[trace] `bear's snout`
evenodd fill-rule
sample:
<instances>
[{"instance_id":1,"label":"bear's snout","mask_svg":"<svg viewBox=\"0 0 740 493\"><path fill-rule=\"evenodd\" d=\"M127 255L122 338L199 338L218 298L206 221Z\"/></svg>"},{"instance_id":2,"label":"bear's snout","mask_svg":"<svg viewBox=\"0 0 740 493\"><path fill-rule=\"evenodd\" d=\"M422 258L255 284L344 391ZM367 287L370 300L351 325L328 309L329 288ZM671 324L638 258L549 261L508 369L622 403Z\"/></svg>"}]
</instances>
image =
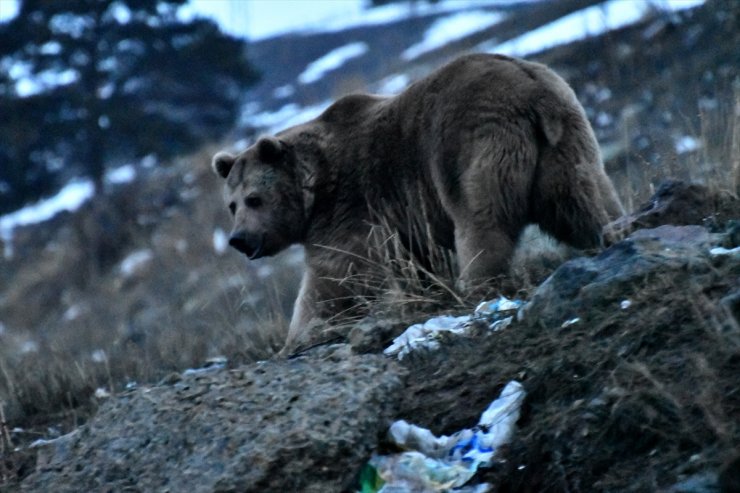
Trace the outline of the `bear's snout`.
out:
<instances>
[{"instance_id":1,"label":"bear's snout","mask_svg":"<svg viewBox=\"0 0 740 493\"><path fill-rule=\"evenodd\" d=\"M255 259L261 257L262 249L262 239L261 235L254 234L243 231L239 231L232 234L229 241L229 245L245 255L251 259Z\"/></svg>"}]
</instances>

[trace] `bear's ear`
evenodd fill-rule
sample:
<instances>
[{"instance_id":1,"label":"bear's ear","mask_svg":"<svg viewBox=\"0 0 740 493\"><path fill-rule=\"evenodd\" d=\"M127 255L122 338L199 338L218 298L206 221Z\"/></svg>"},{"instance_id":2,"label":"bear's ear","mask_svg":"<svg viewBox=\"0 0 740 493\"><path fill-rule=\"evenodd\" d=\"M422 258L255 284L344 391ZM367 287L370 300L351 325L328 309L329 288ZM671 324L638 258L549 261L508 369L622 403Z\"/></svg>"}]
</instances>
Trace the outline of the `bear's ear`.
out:
<instances>
[{"instance_id":1,"label":"bear's ear","mask_svg":"<svg viewBox=\"0 0 740 493\"><path fill-rule=\"evenodd\" d=\"M221 177L226 178L234 164L235 160L234 156L226 152L219 152L213 157L212 162L212 167L215 173Z\"/></svg>"},{"instance_id":2,"label":"bear's ear","mask_svg":"<svg viewBox=\"0 0 740 493\"><path fill-rule=\"evenodd\" d=\"M278 138L270 136L266 136L260 138L256 144L258 160L267 164L277 164L281 161L285 151L285 146Z\"/></svg>"}]
</instances>

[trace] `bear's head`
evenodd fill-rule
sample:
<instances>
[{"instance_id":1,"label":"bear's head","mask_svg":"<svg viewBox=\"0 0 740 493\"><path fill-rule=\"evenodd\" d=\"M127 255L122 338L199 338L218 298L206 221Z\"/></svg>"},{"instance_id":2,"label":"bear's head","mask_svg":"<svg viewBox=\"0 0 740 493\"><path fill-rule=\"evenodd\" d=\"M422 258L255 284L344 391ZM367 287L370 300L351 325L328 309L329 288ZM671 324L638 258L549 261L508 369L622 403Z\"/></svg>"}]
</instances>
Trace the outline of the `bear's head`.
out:
<instances>
[{"instance_id":1,"label":"bear's head","mask_svg":"<svg viewBox=\"0 0 740 493\"><path fill-rule=\"evenodd\" d=\"M230 245L251 259L274 255L292 244L300 242L305 234L306 208L300 179L296 170L294 153L290 145L275 137L263 137L245 151L235 156L221 151L213 157L212 166L217 175L225 179L225 201L233 219L233 227L229 241Z\"/></svg>"}]
</instances>

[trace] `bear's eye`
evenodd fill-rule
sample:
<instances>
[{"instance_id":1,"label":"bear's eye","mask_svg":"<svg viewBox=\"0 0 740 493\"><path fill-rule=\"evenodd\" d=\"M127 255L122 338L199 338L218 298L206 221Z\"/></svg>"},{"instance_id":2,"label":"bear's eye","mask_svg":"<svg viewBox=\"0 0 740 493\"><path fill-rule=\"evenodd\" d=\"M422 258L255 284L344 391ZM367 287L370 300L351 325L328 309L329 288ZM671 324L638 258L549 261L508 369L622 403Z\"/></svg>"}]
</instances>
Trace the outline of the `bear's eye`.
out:
<instances>
[{"instance_id":1,"label":"bear's eye","mask_svg":"<svg viewBox=\"0 0 740 493\"><path fill-rule=\"evenodd\" d=\"M245 205L249 208L259 208L262 204L262 200L260 197L256 196L250 196L245 199Z\"/></svg>"},{"instance_id":2,"label":"bear's eye","mask_svg":"<svg viewBox=\"0 0 740 493\"><path fill-rule=\"evenodd\" d=\"M235 215L236 210L236 206L235 202L231 202L228 207L232 215Z\"/></svg>"}]
</instances>

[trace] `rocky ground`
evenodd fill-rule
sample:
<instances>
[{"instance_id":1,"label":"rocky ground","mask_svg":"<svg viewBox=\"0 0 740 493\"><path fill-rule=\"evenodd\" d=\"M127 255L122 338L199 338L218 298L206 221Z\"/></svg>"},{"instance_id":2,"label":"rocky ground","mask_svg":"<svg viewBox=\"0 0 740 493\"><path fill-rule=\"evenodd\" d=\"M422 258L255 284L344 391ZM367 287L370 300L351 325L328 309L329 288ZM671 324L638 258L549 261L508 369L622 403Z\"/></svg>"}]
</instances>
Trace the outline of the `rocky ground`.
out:
<instances>
[{"instance_id":1,"label":"rocky ground","mask_svg":"<svg viewBox=\"0 0 740 493\"><path fill-rule=\"evenodd\" d=\"M343 342L314 347L291 357L236 367L172 374L157 385L140 387L107 400L89 423L67 435L27 451L30 474L21 484L23 491L359 491L359 473L373 453L394 452L386 433L392 421L399 418L445 435L472 426L509 380L521 381L526 393L514 438L491 467L481 468L468 484L488 483L500 492L584 492L603 491L728 493L737 491L740 480L740 389L737 378L740 371L740 243L739 204L735 198L710 193L706 188L671 183L620 225L626 230L637 228L630 236L595 256L576 258L564 264L536 290L510 326L500 331L477 330L463 336L441 337L439 349L415 351L400 361L379 354L404 327L380 327L376 330L353 330ZM668 216L674 225L660 225ZM666 213L684 210L683 217Z\"/></svg>"}]
</instances>

